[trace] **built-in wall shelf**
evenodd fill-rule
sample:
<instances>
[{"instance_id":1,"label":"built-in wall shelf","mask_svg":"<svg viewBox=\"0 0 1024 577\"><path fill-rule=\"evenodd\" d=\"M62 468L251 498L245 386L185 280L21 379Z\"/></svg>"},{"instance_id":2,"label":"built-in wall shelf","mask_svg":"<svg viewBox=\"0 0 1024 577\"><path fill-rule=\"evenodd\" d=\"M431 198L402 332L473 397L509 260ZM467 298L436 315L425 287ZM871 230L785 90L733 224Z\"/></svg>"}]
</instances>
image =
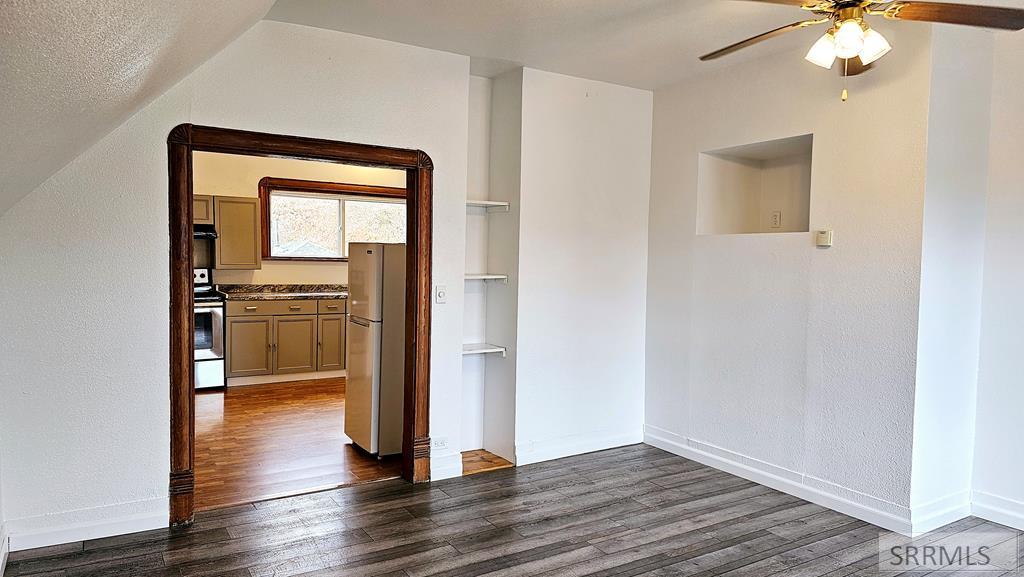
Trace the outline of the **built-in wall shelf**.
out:
<instances>
[{"instance_id":1,"label":"built-in wall shelf","mask_svg":"<svg viewBox=\"0 0 1024 577\"><path fill-rule=\"evenodd\" d=\"M510 203L506 201L476 200L466 200L467 207L476 208L483 208L488 212L508 212L510 209Z\"/></svg>"},{"instance_id":2,"label":"built-in wall shelf","mask_svg":"<svg viewBox=\"0 0 1024 577\"><path fill-rule=\"evenodd\" d=\"M505 357L507 351L506 347L485 343L469 343L467 344L463 344L463 355L479 355L495 353L500 353L502 357Z\"/></svg>"},{"instance_id":3,"label":"built-in wall shelf","mask_svg":"<svg viewBox=\"0 0 1024 577\"><path fill-rule=\"evenodd\" d=\"M465 276L465 280L469 281L480 280L482 281L495 280L506 282L508 281L508 275L504 274L480 273L471 274L467 273Z\"/></svg>"}]
</instances>

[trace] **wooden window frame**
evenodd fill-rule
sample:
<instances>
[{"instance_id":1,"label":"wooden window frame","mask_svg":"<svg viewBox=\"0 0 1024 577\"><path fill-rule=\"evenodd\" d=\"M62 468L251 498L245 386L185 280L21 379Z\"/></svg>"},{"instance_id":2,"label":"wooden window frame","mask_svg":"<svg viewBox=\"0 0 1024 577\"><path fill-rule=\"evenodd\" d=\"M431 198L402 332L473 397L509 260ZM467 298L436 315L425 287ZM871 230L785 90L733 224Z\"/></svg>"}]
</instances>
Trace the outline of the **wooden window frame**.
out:
<instances>
[{"instance_id":1,"label":"wooden window frame","mask_svg":"<svg viewBox=\"0 0 1024 577\"><path fill-rule=\"evenodd\" d=\"M171 130L168 137L169 208L170 330L170 440L169 519L171 526L189 526L194 518L195 392L194 388L193 315L193 155L195 151L340 163L402 170L406 172L407 253L405 372L402 477L414 483L430 481L429 401L431 300L432 210L433 163L423 151L194 125L182 124Z\"/></svg>"},{"instance_id":2,"label":"wooden window frame","mask_svg":"<svg viewBox=\"0 0 1024 577\"><path fill-rule=\"evenodd\" d=\"M261 215L262 247L262 259L274 261L337 262L347 262L349 257L299 257L273 256L271 252L270 229L270 194L276 191L327 194L350 197L357 196L372 198L400 199L407 200L407 190L402 188L284 178L266 176L260 180L258 186Z\"/></svg>"}]
</instances>

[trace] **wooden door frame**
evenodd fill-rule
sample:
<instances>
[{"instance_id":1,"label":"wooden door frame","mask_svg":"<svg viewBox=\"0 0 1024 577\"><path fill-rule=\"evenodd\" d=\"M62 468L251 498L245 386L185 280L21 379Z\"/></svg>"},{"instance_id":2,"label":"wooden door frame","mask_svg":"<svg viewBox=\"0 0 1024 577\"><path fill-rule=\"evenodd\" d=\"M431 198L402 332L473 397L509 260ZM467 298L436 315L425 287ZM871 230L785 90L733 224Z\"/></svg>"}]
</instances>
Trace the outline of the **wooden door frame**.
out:
<instances>
[{"instance_id":1,"label":"wooden door frame","mask_svg":"<svg viewBox=\"0 0 1024 577\"><path fill-rule=\"evenodd\" d=\"M171 526L191 524L194 516L195 391L193 385L193 336L194 330L192 272L193 255L192 202L193 152L197 151L341 163L404 170L406 174L407 227L406 337L402 477L412 482L428 482L430 473L429 404L432 224L432 160L423 151L194 125L182 124L170 131L168 138L170 265L170 454L169 504Z\"/></svg>"}]
</instances>

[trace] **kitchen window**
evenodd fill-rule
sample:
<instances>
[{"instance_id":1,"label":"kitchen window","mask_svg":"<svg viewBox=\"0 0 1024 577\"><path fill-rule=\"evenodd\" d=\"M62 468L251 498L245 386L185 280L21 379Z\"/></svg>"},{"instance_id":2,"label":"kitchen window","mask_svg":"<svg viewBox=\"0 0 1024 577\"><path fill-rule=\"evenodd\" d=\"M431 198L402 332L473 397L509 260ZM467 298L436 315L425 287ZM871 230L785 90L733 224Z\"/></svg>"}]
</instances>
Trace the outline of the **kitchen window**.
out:
<instances>
[{"instance_id":1,"label":"kitchen window","mask_svg":"<svg viewBox=\"0 0 1024 577\"><path fill-rule=\"evenodd\" d=\"M263 258L284 260L335 261L347 260L349 242L372 242L401 243L406 241L406 222L405 189L267 178L261 181L260 194L263 211Z\"/></svg>"}]
</instances>

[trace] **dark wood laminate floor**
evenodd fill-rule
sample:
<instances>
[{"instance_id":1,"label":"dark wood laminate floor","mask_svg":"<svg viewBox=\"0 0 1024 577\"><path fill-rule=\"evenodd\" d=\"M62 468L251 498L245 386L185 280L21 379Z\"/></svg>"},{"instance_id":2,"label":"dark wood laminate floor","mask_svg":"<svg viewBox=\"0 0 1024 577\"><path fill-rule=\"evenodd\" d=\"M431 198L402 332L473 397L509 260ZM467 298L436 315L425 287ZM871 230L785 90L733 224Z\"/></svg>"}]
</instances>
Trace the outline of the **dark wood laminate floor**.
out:
<instances>
[{"instance_id":1,"label":"dark wood laminate floor","mask_svg":"<svg viewBox=\"0 0 1024 577\"><path fill-rule=\"evenodd\" d=\"M427 577L480 576L662 577L674 575L751 577L770 576L830 577L875 575L880 530L871 525L645 445L636 445L513 469L506 469L417 486L394 480L200 513L193 528L179 531L162 530L14 554L5 577L39 576L174 577L213 575L233 577L346 576ZM970 517L927 536L936 541L967 531L1001 527ZM881 531L883 540L898 537Z\"/></svg>"},{"instance_id":2,"label":"dark wood laminate floor","mask_svg":"<svg viewBox=\"0 0 1024 577\"><path fill-rule=\"evenodd\" d=\"M199 392L196 396L195 495L197 510L204 510L384 479L400 477L401 472L401 455L378 459L356 449L344 432L345 398L346 382L343 377L234 387L218 391Z\"/></svg>"}]
</instances>

